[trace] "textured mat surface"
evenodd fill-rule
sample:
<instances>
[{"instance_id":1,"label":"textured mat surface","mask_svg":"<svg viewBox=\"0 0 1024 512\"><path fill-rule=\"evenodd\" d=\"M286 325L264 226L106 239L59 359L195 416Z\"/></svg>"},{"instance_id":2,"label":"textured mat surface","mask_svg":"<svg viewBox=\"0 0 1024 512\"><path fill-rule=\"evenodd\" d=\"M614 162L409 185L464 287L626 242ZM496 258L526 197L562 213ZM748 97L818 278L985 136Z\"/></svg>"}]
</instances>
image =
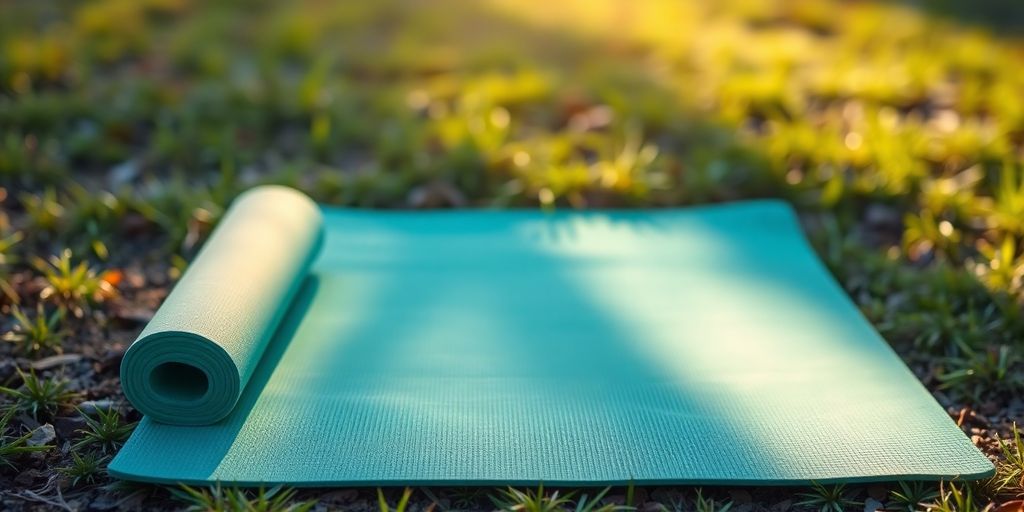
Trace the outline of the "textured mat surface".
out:
<instances>
[{"instance_id":1,"label":"textured mat surface","mask_svg":"<svg viewBox=\"0 0 1024 512\"><path fill-rule=\"evenodd\" d=\"M239 371L240 397L223 420L204 426L163 424L147 417L108 468L117 478L161 482L285 483L303 485L511 484L543 481L550 484L659 483L787 483L985 476L993 469L849 301L808 246L788 205L760 201L682 210L602 213L478 212L376 212L322 209L325 238L310 269L304 271L302 251L318 251L307 230L299 243L275 245L297 253L283 259L294 264L276 273L269 265L249 278L289 297L282 275L299 282L262 354L238 355L236 366L255 365L250 377ZM211 310L208 316L180 314L165 329L195 334L212 343L240 343L230 329L262 322L262 317L239 322L237 310ZM207 394L215 392L186 381L190 371L145 377L154 364L126 359L122 372L157 387L178 385ZM194 301L260 301L250 295L225 299L232 289L185 276L168 302L186 285L207 290L180 294ZM265 211L296 210L289 200L264 201ZM223 247L234 259L260 258L241 248ZM209 245L228 227L227 218ZM255 316L277 314L268 307Z\"/></svg>"}]
</instances>

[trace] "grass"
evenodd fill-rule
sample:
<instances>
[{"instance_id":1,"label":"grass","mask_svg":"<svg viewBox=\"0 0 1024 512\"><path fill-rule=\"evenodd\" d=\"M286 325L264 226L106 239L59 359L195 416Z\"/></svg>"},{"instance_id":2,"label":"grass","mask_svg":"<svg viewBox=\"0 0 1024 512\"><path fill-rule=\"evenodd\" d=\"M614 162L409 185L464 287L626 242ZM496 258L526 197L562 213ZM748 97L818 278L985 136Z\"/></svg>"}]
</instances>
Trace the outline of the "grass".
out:
<instances>
[{"instance_id":1,"label":"grass","mask_svg":"<svg viewBox=\"0 0 1024 512\"><path fill-rule=\"evenodd\" d=\"M605 497L611 489L611 487L606 487L592 497L585 493L581 494L580 498L575 502L575 512L606 512L629 511L636 510L636 507L632 505L633 501L631 496L632 490L628 494L625 505L619 505L612 503L602 503Z\"/></svg>"},{"instance_id":2,"label":"grass","mask_svg":"<svg viewBox=\"0 0 1024 512\"><path fill-rule=\"evenodd\" d=\"M10 281L10 268L16 261L13 252L13 246L22 240L23 236L21 232L17 231L12 233L4 233L0 232L0 293L9 300L13 301L17 301L18 297L17 292L12 285Z\"/></svg>"},{"instance_id":3,"label":"grass","mask_svg":"<svg viewBox=\"0 0 1024 512\"><path fill-rule=\"evenodd\" d=\"M83 412L79 411L86 424L86 428L77 431L82 437L75 443L74 448L79 449L91 447L97 449L103 454L114 453L122 446L136 426L137 422L126 423L122 421L120 412L115 408L99 409L95 412L95 418Z\"/></svg>"},{"instance_id":4,"label":"grass","mask_svg":"<svg viewBox=\"0 0 1024 512\"><path fill-rule=\"evenodd\" d=\"M17 388L12 388L0 386L0 392L14 399L14 409L28 413L35 419L49 419L62 409L69 408L72 402L79 397L78 393L68 389L68 381L56 377L48 378L39 378L33 369L26 373L18 369L17 372L22 382L21 386Z\"/></svg>"},{"instance_id":5,"label":"grass","mask_svg":"<svg viewBox=\"0 0 1024 512\"><path fill-rule=\"evenodd\" d=\"M623 505L605 501L605 499L612 487L606 487L591 497L588 493L581 493L579 499L575 498L577 492L561 493L557 490L551 493L545 493L543 483L535 490L528 489L522 490L511 487L501 490L490 496L490 500L498 510L513 512L615 512L636 510L633 497L634 488L632 484L627 487Z\"/></svg>"},{"instance_id":6,"label":"grass","mask_svg":"<svg viewBox=\"0 0 1024 512\"><path fill-rule=\"evenodd\" d=\"M704 496L703 489L697 489L695 499L694 497L693 510L696 512L728 512L732 507L732 502L719 503L713 498Z\"/></svg>"},{"instance_id":7,"label":"grass","mask_svg":"<svg viewBox=\"0 0 1024 512\"><path fill-rule=\"evenodd\" d=\"M982 505L975 499L973 488L969 485L946 484L943 488L940 488L940 496L937 501L927 504L924 507L927 512L990 512L994 507L990 504L986 505Z\"/></svg>"},{"instance_id":8,"label":"grass","mask_svg":"<svg viewBox=\"0 0 1024 512\"><path fill-rule=\"evenodd\" d=\"M256 2L251 5L187 0L91 0L87 2L15 2L0 16L0 325L0 357L30 361L63 350L86 360L65 368L91 399L118 400L116 366L107 360L141 328L137 321L173 284L235 194L257 183L297 186L323 203L378 208L511 207L554 209L669 207L760 197L781 197L796 206L816 249L860 309L949 411L961 413L962 426L999 465L998 482L988 485L945 484L939 497L910 483L896 487L886 505L909 509L928 502L937 510L973 510L1021 496L1019 449L1011 424L1024 420L1010 405L1024 392L1024 80L1023 11L998 1L963 9L950 2L845 2L838 0L685 2L511 1ZM6 432L30 431L33 422L66 419L76 398L61 378L7 372L5 395ZM59 443L80 446L42 461L17 459L45 471L82 466L113 453L138 415L128 408L114 417L91 416L80 432L60 433ZM220 488L196 491L218 507L259 501L259 496ZM814 509L843 502L832 487L761 500L814 500ZM549 506L567 495L519 489L509 503ZM440 492L458 506L478 509L486 501L477 490ZM728 506L687 492L678 504L712 511Z\"/></svg>"},{"instance_id":9,"label":"grass","mask_svg":"<svg viewBox=\"0 0 1024 512\"><path fill-rule=\"evenodd\" d=\"M558 490L551 494L545 494L543 484L540 484L536 490L521 490L510 487L500 491L490 499L498 510L511 512L560 512L566 509L567 505L571 503L571 496L564 495L560 496Z\"/></svg>"},{"instance_id":10,"label":"grass","mask_svg":"<svg viewBox=\"0 0 1024 512\"><path fill-rule=\"evenodd\" d=\"M224 488L219 485L204 489L198 489L183 485L178 489L172 489L172 494L176 499L185 504L187 510L200 512L305 512L311 509L316 502L289 503L295 498L296 491L278 486L267 489L262 488L252 491L233 488Z\"/></svg>"},{"instance_id":11,"label":"grass","mask_svg":"<svg viewBox=\"0 0 1024 512\"><path fill-rule=\"evenodd\" d=\"M34 315L30 316L16 305L11 307L11 314L15 321L13 329L2 337L3 340L14 343L19 353L32 356L47 352L62 352L62 340L68 333L59 327L64 315L62 310L58 309L47 315L43 303L38 303Z\"/></svg>"},{"instance_id":12,"label":"grass","mask_svg":"<svg viewBox=\"0 0 1024 512\"><path fill-rule=\"evenodd\" d=\"M68 466L58 468L57 471L62 475L70 480L70 485L73 487L81 485L89 485L97 483L105 472L106 463L109 461L109 456L99 454L92 452L80 452L76 450L71 452L71 460Z\"/></svg>"},{"instance_id":13,"label":"grass","mask_svg":"<svg viewBox=\"0 0 1024 512\"><path fill-rule=\"evenodd\" d=\"M101 302L115 293L112 285L104 276L98 275L96 270L85 261L81 261L77 264L72 263L73 256L71 249L66 249L58 256L53 256L46 260L36 258L33 263L46 283L39 296L43 300L52 300L62 307L71 310L78 318L84 314L83 308Z\"/></svg>"},{"instance_id":14,"label":"grass","mask_svg":"<svg viewBox=\"0 0 1024 512\"><path fill-rule=\"evenodd\" d=\"M890 503L893 508L897 510L903 510L909 512L914 512L923 506L923 504L930 503L939 498L939 493L935 485L929 483L919 482L899 482L898 489L890 490Z\"/></svg>"},{"instance_id":15,"label":"grass","mask_svg":"<svg viewBox=\"0 0 1024 512\"><path fill-rule=\"evenodd\" d=\"M862 504L862 503L853 499L849 490L845 484L838 484L828 486L816 483L812 483L811 491L798 494L802 499L796 502L796 506L802 506L822 512L842 512Z\"/></svg>"},{"instance_id":16,"label":"grass","mask_svg":"<svg viewBox=\"0 0 1024 512\"><path fill-rule=\"evenodd\" d=\"M385 497L383 491L379 488L377 488L377 503L379 512L405 512L408 506L409 501L412 494L412 489L406 487L394 508L391 507Z\"/></svg>"},{"instance_id":17,"label":"grass","mask_svg":"<svg viewBox=\"0 0 1024 512\"><path fill-rule=\"evenodd\" d=\"M21 435L8 435L11 428L11 422L16 409L10 408L0 417L0 465L13 469L17 468L15 462L18 457L31 453L46 451L54 447L47 445L29 445L28 442L34 432L28 432Z\"/></svg>"},{"instance_id":18,"label":"grass","mask_svg":"<svg viewBox=\"0 0 1024 512\"><path fill-rule=\"evenodd\" d=\"M1007 440L1000 439L999 443L1002 459L997 465L997 473L994 479L996 492L1005 492L1010 494L1015 498L1024 499L1024 441L1016 423L1012 429L1012 437Z\"/></svg>"}]
</instances>

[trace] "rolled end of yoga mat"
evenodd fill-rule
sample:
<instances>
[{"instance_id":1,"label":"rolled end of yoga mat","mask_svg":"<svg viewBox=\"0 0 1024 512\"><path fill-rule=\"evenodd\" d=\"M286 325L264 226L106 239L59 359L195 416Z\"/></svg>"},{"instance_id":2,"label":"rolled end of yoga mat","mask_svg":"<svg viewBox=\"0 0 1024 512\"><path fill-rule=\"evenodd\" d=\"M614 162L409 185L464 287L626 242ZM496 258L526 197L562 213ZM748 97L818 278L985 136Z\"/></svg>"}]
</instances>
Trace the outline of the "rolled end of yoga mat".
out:
<instances>
[{"instance_id":1,"label":"rolled end of yoga mat","mask_svg":"<svg viewBox=\"0 0 1024 512\"><path fill-rule=\"evenodd\" d=\"M305 276L322 243L323 220L319 209L313 201L298 191L281 186L263 186L247 191L238 197L178 283L135 342L127 350L121 366L122 385L126 396L139 411L156 421L181 425L199 425L215 423L231 413L262 354Z\"/></svg>"}]
</instances>

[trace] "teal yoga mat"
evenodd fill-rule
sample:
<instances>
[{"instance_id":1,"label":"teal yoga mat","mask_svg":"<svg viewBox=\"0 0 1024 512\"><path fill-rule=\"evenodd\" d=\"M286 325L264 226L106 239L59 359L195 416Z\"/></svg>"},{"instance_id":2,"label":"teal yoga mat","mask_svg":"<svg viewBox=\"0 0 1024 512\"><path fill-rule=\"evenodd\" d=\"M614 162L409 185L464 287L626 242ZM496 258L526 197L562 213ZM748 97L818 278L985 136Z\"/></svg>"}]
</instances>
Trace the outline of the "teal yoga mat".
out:
<instances>
[{"instance_id":1,"label":"teal yoga mat","mask_svg":"<svg viewBox=\"0 0 1024 512\"><path fill-rule=\"evenodd\" d=\"M126 395L146 417L108 468L118 478L154 482L321 485L609 484L620 483L768 484L984 477L993 468L857 310L807 245L791 208L779 201L758 201L676 210L572 213L528 211L389 212L320 208L295 190L263 186L242 194L125 358L121 370Z\"/></svg>"}]
</instances>

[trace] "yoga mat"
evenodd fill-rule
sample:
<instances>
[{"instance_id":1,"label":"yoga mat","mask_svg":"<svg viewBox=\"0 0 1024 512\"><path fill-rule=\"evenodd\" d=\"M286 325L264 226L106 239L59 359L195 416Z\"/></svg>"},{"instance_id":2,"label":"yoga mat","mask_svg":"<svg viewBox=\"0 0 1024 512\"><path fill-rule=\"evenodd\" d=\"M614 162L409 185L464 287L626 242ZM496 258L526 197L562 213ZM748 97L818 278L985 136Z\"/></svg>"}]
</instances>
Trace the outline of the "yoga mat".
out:
<instances>
[{"instance_id":1,"label":"yoga mat","mask_svg":"<svg viewBox=\"0 0 1024 512\"><path fill-rule=\"evenodd\" d=\"M121 376L124 392L139 411L157 421L185 425L212 424L231 412L307 271L322 239L322 218L316 205L301 193L284 187L263 187L241 195L178 284L124 356Z\"/></svg>"},{"instance_id":2,"label":"yoga mat","mask_svg":"<svg viewBox=\"0 0 1024 512\"><path fill-rule=\"evenodd\" d=\"M280 187L259 187L239 197L154 318L126 354L121 371L126 395L146 416L108 468L118 478L151 482L324 485L604 485L616 483L782 484L985 477L994 470L855 307L808 246L790 207L779 201L755 201L676 210L595 212L483 211L407 212L319 208L300 193Z\"/></svg>"}]
</instances>

